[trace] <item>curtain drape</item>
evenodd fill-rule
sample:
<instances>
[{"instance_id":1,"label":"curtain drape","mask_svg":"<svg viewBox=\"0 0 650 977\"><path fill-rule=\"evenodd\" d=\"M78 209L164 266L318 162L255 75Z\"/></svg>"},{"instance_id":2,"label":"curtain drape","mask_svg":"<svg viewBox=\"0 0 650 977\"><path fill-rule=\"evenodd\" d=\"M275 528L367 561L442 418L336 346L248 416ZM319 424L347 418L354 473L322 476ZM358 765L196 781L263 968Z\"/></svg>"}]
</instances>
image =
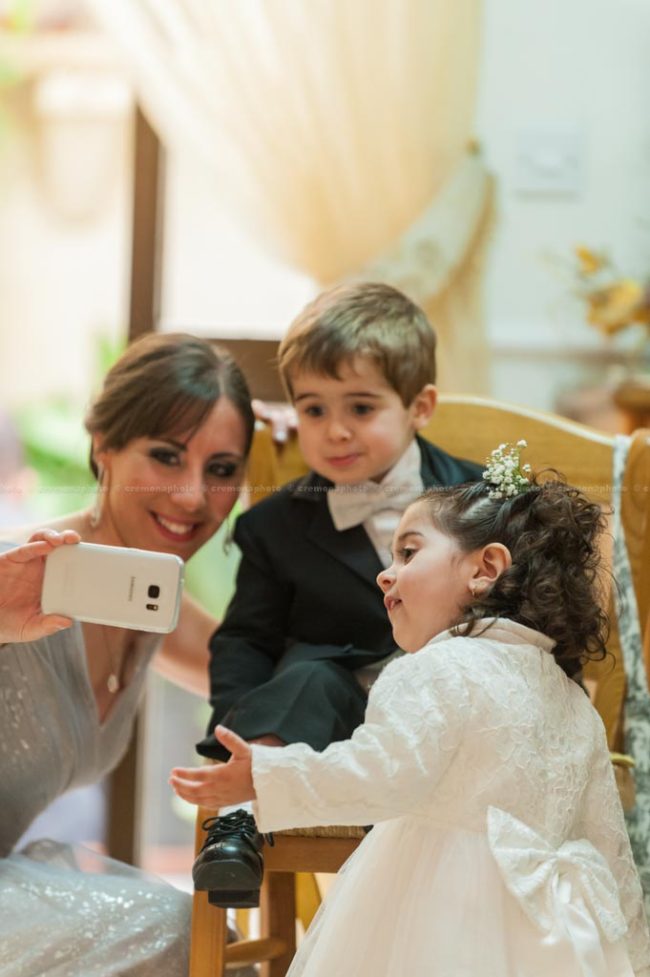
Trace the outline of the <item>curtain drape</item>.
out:
<instances>
[{"instance_id":1,"label":"curtain drape","mask_svg":"<svg viewBox=\"0 0 650 977\"><path fill-rule=\"evenodd\" d=\"M216 190L270 251L324 285L352 276L381 277L403 288L427 308L440 334L445 387L485 390L487 362L480 308L481 261L492 202L491 184L478 155L468 150L472 133L478 64L481 0L230 0L87 0L97 19L119 42L131 67L141 105L167 145L202 154L214 166Z\"/></svg>"}]
</instances>

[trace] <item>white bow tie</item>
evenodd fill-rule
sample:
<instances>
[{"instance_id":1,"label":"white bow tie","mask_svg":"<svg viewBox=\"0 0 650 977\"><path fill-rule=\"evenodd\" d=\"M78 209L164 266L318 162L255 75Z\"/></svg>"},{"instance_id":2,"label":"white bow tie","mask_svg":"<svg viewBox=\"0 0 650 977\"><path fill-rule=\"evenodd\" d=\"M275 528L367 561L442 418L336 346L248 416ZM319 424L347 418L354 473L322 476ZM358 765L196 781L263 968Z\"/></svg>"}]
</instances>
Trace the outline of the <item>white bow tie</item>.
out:
<instances>
[{"instance_id":1,"label":"white bow tie","mask_svg":"<svg viewBox=\"0 0 650 977\"><path fill-rule=\"evenodd\" d=\"M341 531L363 523L378 512L389 510L401 512L422 493L419 488L406 485L385 484L370 482L365 482L354 485L342 485L334 487L327 492L327 499L330 513L336 529Z\"/></svg>"}]
</instances>

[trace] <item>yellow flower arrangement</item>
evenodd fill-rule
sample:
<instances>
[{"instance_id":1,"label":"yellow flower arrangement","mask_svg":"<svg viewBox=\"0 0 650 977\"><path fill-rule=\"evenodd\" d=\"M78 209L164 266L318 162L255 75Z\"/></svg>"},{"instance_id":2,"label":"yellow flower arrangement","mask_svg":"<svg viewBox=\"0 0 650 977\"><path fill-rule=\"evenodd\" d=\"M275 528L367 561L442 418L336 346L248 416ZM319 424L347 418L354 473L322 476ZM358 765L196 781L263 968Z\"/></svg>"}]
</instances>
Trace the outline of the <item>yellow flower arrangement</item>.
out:
<instances>
[{"instance_id":1,"label":"yellow flower arrangement","mask_svg":"<svg viewBox=\"0 0 650 977\"><path fill-rule=\"evenodd\" d=\"M575 247L575 256L577 264L578 292L587 304L587 320L606 336L611 336L635 325L645 326L644 342L650 338L650 285L636 279L620 276L607 255L594 251L583 245Z\"/></svg>"}]
</instances>

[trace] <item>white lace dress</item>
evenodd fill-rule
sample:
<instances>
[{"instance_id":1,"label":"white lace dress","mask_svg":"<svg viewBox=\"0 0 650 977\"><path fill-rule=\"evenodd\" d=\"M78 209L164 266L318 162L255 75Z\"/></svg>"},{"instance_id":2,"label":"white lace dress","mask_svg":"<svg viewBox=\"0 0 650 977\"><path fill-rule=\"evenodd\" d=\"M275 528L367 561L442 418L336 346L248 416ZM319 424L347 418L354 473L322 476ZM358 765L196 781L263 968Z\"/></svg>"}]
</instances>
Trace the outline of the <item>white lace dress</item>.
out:
<instances>
[{"instance_id":1,"label":"white lace dress","mask_svg":"<svg viewBox=\"0 0 650 977\"><path fill-rule=\"evenodd\" d=\"M282 749L253 746L253 772L257 797L256 814L260 830L339 824L375 825L343 869L298 951L289 977L598 977L650 977L650 944L639 882L632 858L601 721L582 689L566 677L549 652L553 642L536 632L505 620L478 637L437 636L419 652L389 663L371 690L365 720L352 737L318 754L302 743Z\"/></svg>"}]
</instances>

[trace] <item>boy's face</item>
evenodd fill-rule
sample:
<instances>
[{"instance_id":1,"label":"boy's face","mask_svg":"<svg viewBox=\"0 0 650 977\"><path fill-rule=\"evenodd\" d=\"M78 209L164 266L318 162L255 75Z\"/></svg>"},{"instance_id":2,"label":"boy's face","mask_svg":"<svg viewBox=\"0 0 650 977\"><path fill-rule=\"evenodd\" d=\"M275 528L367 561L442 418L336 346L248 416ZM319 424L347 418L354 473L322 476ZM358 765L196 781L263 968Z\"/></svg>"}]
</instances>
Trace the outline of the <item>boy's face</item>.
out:
<instances>
[{"instance_id":1,"label":"boy's face","mask_svg":"<svg viewBox=\"0 0 650 977\"><path fill-rule=\"evenodd\" d=\"M408 446L417 430L426 424L435 406L435 387L427 385L408 407L404 406L397 392L390 386L377 366L365 357L356 357L352 363L341 363L338 379L312 372L297 372L290 378L298 419L298 439L303 456L308 465L319 474L338 484L356 484L367 480L380 481L399 459Z\"/></svg>"}]
</instances>

